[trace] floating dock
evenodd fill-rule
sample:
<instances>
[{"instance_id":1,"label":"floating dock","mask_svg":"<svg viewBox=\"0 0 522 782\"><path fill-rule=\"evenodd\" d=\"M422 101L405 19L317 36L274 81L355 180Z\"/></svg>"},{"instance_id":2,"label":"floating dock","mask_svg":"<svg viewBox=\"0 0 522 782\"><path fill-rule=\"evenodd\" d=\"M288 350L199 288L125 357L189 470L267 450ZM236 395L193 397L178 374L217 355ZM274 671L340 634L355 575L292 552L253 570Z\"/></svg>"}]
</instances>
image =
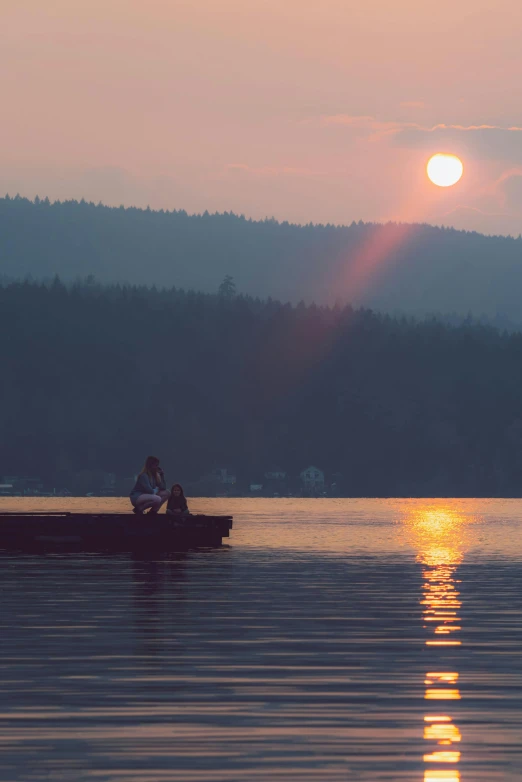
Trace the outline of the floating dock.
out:
<instances>
[{"instance_id":1,"label":"floating dock","mask_svg":"<svg viewBox=\"0 0 522 782\"><path fill-rule=\"evenodd\" d=\"M50 511L46 512L18 512L0 513L0 549L9 550L46 549L62 549L66 548L95 551L105 550L116 551L133 551L147 549L164 552L204 547L221 547L223 537L229 537L233 520L231 516L192 515L180 518L164 514L151 515L147 514L142 515L119 513L75 513Z\"/></svg>"}]
</instances>

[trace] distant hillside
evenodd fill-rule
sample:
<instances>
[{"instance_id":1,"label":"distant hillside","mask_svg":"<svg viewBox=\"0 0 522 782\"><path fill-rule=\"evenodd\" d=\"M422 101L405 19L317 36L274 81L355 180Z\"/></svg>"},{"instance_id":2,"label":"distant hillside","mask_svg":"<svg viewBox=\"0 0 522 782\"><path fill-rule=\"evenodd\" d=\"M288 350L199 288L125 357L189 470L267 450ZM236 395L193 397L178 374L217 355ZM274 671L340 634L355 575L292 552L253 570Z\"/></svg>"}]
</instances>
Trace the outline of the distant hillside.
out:
<instances>
[{"instance_id":1,"label":"distant hillside","mask_svg":"<svg viewBox=\"0 0 522 782\"><path fill-rule=\"evenodd\" d=\"M317 225L300 226L268 220L257 222L231 214L191 216L182 211L170 212L106 207L83 202L54 203L7 197L0 200L0 276L49 278L57 274L65 281L94 274L99 281L181 287L214 293L226 273L233 276L239 291L256 296L319 303L347 302L393 312L487 315L501 325L503 319L522 324L522 238L493 237L424 225L376 224L353 223L345 227Z\"/></svg>"}]
</instances>

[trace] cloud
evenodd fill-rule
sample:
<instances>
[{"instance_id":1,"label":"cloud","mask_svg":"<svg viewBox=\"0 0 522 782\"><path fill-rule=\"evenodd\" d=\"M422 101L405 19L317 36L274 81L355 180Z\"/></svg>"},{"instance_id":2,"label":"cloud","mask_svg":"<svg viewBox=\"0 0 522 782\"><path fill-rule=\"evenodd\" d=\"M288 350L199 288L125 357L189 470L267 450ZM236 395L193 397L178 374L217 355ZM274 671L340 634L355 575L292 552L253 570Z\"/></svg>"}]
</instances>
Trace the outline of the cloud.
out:
<instances>
[{"instance_id":1,"label":"cloud","mask_svg":"<svg viewBox=\"0 0 522 782\"><path fill-rule=\"evenodd\" d=\"M411 130L430 134L443 131L458 131L466 132L495 130L506 132L522 132L522 127L516 126L504 126L484 124L478 125L472 125L448 124L442 123L431 126L425 126L417 122L406 122L394 120L382 120L370 115L334 114L336 115L321 115L317 118L321 126L336 125L344 125L360 127L371 130L390 129L398 133L407 130ZM425 104L401 103L401 106L422 106ZM313 121L308 118L307 122Z\"/></svg>"},{"instance_id":2,"label":"cloud","mask_svg":"<svg viewBox=\"0 0 522 782\"><path fill-rule=\"evenodd\" d=\"M432 215L429 219L429 223L451 226L461 230L472 231L489 235L506 235L517 236L520 231L519 220L508 214L485 210L481 208L464 205L460 205L444 214Z\"/></svg>"},{"instance_id":3,"label":"cloud","mask_svg":"<svg viewBox=\"0 0 522 782\"><path fill-rule=\"evenodd\" d=\"M472 154L476 159L491 160L507 160L514 164L522 164L522 127L483 124L479 125L439 124L432 126L425 126L417 122L404 122L392 120L382 120L369 115L355 116L345 114L321 115L318 120L321 127L342 126L368 131L368 141L379 141L388 136L397 147L418 148L449 150L464 154Z\"/></svg>"},{"instance_id":4,"label":"cloud","mask_svg":"<svg viewBox=\"0 0 522 782\"><path fill-rule=\"evenodd\" d=\"M514 164L522 164L522 128L517 126L507 127L492 125L472 125L468 126L439 124L431 128L419 126L400 127L393 134L393 142L400 147L435 148L443 150L451 150L459 153L471 155L476 159L489 160L507 160Z\"/></svg>"},{"instance_id":5,"label":"cloud","mask_svg":"<svg viewBox=\"0 0 522 782\"><path fill-rule=\"evenodd\" d=\"M500 177L496 184L496 189L505 207L511 210L520 212L522 208L522 169L515 169L507 172Z\"/></svg>"},{"instance_id":6,"label":"cloud","mask_svg":"<svg viewBox=\"0 0 522 782\"><path fill-rule=\"evenodd\" d=\"M441 214L441 218L453 217L460 214L471 214L480 215L484 217L506 217L506 214L502 212L489 212L478 207L463 205L459 205L454 208L446 212Z\"/></svg>"}]
</instances>

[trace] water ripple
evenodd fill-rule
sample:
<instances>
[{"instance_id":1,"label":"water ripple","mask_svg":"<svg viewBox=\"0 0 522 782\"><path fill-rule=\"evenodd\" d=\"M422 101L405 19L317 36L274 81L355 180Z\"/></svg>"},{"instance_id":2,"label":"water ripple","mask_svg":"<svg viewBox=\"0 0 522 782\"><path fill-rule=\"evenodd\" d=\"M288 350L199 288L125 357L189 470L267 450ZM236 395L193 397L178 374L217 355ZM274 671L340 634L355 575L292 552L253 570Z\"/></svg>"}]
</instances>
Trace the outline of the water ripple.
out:
<instances>
[{"instance_id":1,"label":"water ripple","mask_svg":"<svg viewBox=\"0 0 522 782\"><path fill-rule=\"evenodd\" d=\"M522 765L522 623L522 534L519 501L398 501L394 500L256 501L196 500L197 510L232 511L236 517L230 544L219 550L173 555L163 559L94 555L0 556L0 779L4 782L39 780L112 780L119 782L332 781L403 782L468 782L520 780ZM123 500L109 500L108 507L123 509Z\"/></svg>"}]
</instances>

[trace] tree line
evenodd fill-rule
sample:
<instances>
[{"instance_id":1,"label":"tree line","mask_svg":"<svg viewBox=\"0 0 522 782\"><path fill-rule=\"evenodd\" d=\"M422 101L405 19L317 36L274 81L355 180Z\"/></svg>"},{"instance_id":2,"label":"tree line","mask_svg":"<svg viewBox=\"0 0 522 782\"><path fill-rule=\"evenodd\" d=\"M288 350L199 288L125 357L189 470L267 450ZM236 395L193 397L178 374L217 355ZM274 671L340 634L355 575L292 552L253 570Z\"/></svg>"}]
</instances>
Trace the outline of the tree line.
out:
<instances>
[{"instance_id":1,"label":"tree line","mask_svg":"<svg viewBox=\"0 0 522 782\"><path fill-rule=\"evenodd\" d=\"M521 496L522 481L522 334L500 331L469 320L455 327L433 319L422 320L378 314L368 309L345 306L293 305L236 294L230 278L217 295L141 286L98 284L93 278L67 285L57 278L48 284L31 281L3 283L0 287L0 337L2 373L0 388L0 474L40 475L48 484L68 486L81 471L104 470L129 481L149 452L161 456L169 476L191 483L217 466L233 466L243 487L276 466L294 476L311 463L325 471L328 482L334 475L339 494L349 496Z\"/></svg>"},{"instance_id":2,"label":"tree line","mask_svg":"<svg viewBox=\"0 0 522 782\"><path fill-rule=\"evenodd\" d=\"M233 276L239 290L255 296L271 297L297 304L300 300L332 305L336 302L422 316L436 312L448 316L484 315L499 326L522 324L522 307L518 293L522 286L522 240L508 237L487 237L480 234L424 225L352 223L348 225L296 225L269 219L257 222L231 213L191 215L182 210L169 212L123 207L115 208L80 201L52 202L45 198L32 201L18 197L0 198L0 274L7 278L51 279L57 274L66 282L91 274L101 281L183 288L214 292L226 274Z\"/></svg>"}]
</instances>

